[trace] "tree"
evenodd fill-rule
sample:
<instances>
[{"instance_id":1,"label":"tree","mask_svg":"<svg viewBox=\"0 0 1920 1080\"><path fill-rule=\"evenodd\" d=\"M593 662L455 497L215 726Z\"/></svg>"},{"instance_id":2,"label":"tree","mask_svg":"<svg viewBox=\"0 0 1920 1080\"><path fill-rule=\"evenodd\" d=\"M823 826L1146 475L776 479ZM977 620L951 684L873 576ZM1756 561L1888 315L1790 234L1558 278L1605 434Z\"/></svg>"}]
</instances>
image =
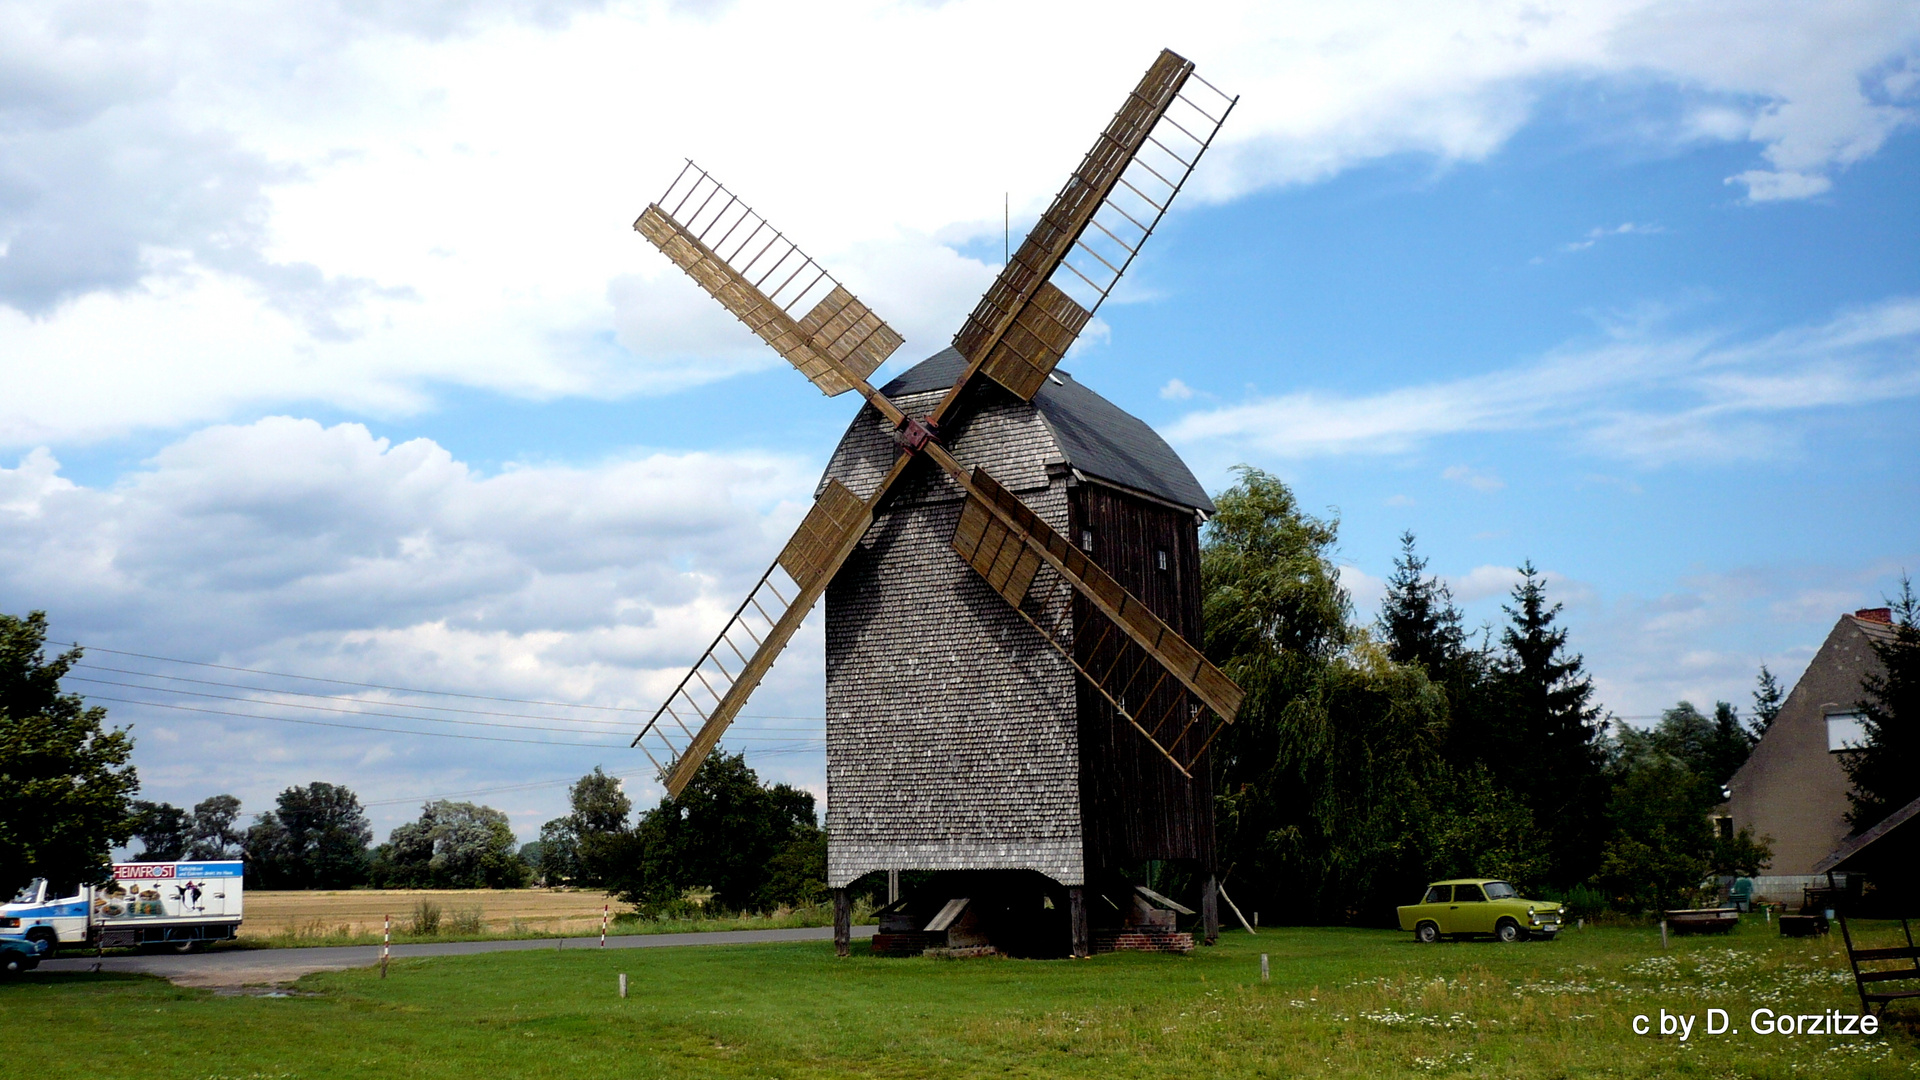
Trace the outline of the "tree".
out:
<instances>
[{"instance_id":1,"label":"tree","mask_svg":"<svg viewBox=\"0 0 1920 1080\"><path fill-rule=\"evenodd\" d=\"M105 730L106 709L86 706L81 695L61 693L59 682L83 654L77 647L48 661L43 651L47 628L45 612L34 611L24 619L0 614L0 896L10 895L35 877L44 877L61 886L102 881L110 871L109 850L130 840L135 820L130 801L138 789L137 773L129 763L133 741L126 729Z\"/></svg>"},{"instance_id":2,"label":"tree","mask_svg":"<svg viewBox=\"0 0 1920 1080\"><path fill-rule=\"evenodd\" d=\"M1219 496L1201 554L1207 652L1248 692L1238 718L1215 745L1222 860L1236 865L1242 900L1274 910L1279 900L1300 918L1372 921L1425 882L1432 855L1433 793L1447 788L1440 748L1446 734L1447 698L1420 663L1404 663L1346 622L1350 608L1331 558L1338 524L1305 515L1284 483L1255 469L1241 468L1237 484ZM1430 625L1445 618L1431 612L1410 614L1403 626ZM1400 575L1418 585L1420 568L1415 564Z\"/></svg>"},{"instance_id":3,"label":"tree","mask_svg":"<svg viewBox=\"0 0 1920 1080\"><path fill-rule=\"evenodd\" d=\"M187 811L167 803L157 803L137 799L132 805L135 813L133 836L141 841L143 848L135 857L136 861L149 862L167 862L176 861L185 855L190 841L191 819Z\"/></svg>"},{"instance_id":4,"label":"tree","mask_svg":"<svg viewBox=\"0 0 1920 1080\"><path fill-rule=\"evenodd\" d=\"M618 778L606 775L600 765L569 788L570 814L543 825L539 842L539 874L550 884L570 883L603 887L616 872L613 864L627 855L623 839L628 833L632 805Z\"/></svg>"},{"instance_id":5,"label":"tree","mask_svg":"<svg viewBox=\"0 0 1920 1080\"><path fill-rule=\"evenodd\" d=\"M1462 614L1454 604L1449 587L1436 576L1422 576L1429 561L1416 554L1414 533L1407 531L1401 535L1402 551L1388 580L1376 626L1386 644L1388 657L1396 663L1420 663L1433 681L1443 681L1466 651L1466 636L1462 626Z\"/></svg>"},{"instance_id":6,"label":"tree","mask_svg":"<svg viewBox=\"0 0 1920 1080\"><path fill-rule=\"evenodd\" d=\"M306 787L289 787L276 798L276 810L259 814L246 836L245 857L264 888L292 889L349 887L366 881L371 828L354 793L344 787L316 781Z\"/></svg>"},{"instance_id":7,"label":"tree","mask_svg":"<svg viewBox=\"0 0 1920 1080\"><path fill-rule=\"evenodd\" d=\"M193 809L190 838L189 857L196 860L224 860L238 858L245 836L234 827L240 815L241 801L228 793L209 797L196 804Z\"/></svg>"},{"instance_id":8,"label":"tree","mask_svg":"<svg viewBox=\"0 0 1920 1080\"><path fill-rule=\"evenodd\" d=\"M531 874L516 852L516 840L506 815L495 809L470 803L441 800L427 803L417 821L396 827L388 842L374 851L370 877L377 887L512 888L523 886Z\"/></svg>"},{"instance_id":9,"label":"tree","mask_svg":"<svg viewBox=\"0 0 1920 1080\"><path fill-rule=\"evenodd\" d=\"M1519 794L1552 837L1549 852L1557 882L1565 886L1584 879L1595 864L1601 838L1598 825L1605 800L1604 751L1600 741L1607 725L1591 702L1593 689L1580 655L1566 653L1567 630L1553 625L1564 605L1548 602L1545 580L1529 561L1518 568L1524 578L1512 590L1513 604L1504 608L1510 620L1502 635L1503 651L1495 674L1502 703L1501 736L1488 763L1501 785Z\"/></svg>"},{"instance_id":10,"label":"tree","mask_svg":"<svg viewBox=\"0 0 1920 1080\"><path fill-rule=\"evenodd\" d=\"M1841 756L1851 784L1848 822L1856 833L1864 831L1920 796L1920 725L1920 626L1915 626L1920 610L1908 576L1902 575L1900 596L1889 601L1895 615L1893 640L1871 642L1882 670L1868 673L1862 680L1863 698L1858 704L1865 740L1860 750Z\"/></svg>"},{"instance_id":11,"label":"tree","mask_svg":"<svg viewBox=\"0 0 1920 1080\"><path fill-rule=\"evenodd\" d=\"M666 797L627 834L609 837L609 848L618 854L609 860L615 892L644 911L663 912L678 910L688 889L711 888L716 906L734 911L808 902L824 891L824 837L817 825L813 795L784 784L763 786L742 755L717 752L707 758L678 798Z\"/></svg>"},{"instance_id":12,"label":"tree","mask_svg":"<svg viewBox=\"0 0 1920 1080\"><path fill-rule=\"evenodd\" d=\"M1762 663L1756 682L1756 688L1752 693L1754 704L1752 718L1748 724L1748 735L1750 743L1757 744L1769 728L1782 708L1785 695L1777 679L1766 665Z\"/></svg>"},{"instance_id":13,"label":"tree","mask_svg":"<svg viewBox=\"0 0 1920 1080\"><path fill-rule=\"evenodd\" d=\"M1712 869L1714 841L1707 813L1719 800L1719 789L1649 738L1621 739L1617 763L1618 780L1607 805L1606 819L1611 831L1600 856L1596 882L1616 906L1631 912L1678 906Z\"/></svg>"},{"instance_id":14,"label":"tree","mask_svg":"<svg viewBox=\"0 0 1920 1080\"><path fill-rule=\"evenodd\" d=\"M1631 744L1638 739L1649 740L1653 748L1672 756L1718 791L1745 762L1751 746L1736 710L1729 703L1717 701L1713 718L1702 715L1692 703L1684 700L1663 712L1661 721L1652 731L1643 733L1623 728L1620 733L1621 744Z\"/></svg>"},{"instance_id":15,"label":"tree","mask_svg":"<svg viewBox=\"0 0 1920 1080\"><path fill-rule=\"evenodd\" d=\"M1488 730L1498 711L1488 699L1489 660L1484 650L1471 647L1463 625L1463 618L1447 585L1436 576L1424 575L1428 561L1417 554L1413 532L1402 533L1402 551L1395 563L1375 626L1386 644L1389 658L1398 663L1418 664L1446 694L1448 707L1446 755L1456 770L1470 772L1483 766L1499 733Z\"/></svg>"},{"instance_id":16,"label":"tree","mask_svg":"<svg viewBox=\"0 0 1920 1080\"><path fill-rule=\"evenodd\" d=\"M1331 656L1348 642L1350 601L1330 557L1338 532L1338 519L1321 520L1301 511L1292 492L1277 478L1249 466L1239 466L1239 481L1216 500L1216 515L1208 521L1202 572L1204 624L1208 652L1228 658L1255 657L1262 663L1274 657L1316 660Z\"/></svg>"}]
</instances>

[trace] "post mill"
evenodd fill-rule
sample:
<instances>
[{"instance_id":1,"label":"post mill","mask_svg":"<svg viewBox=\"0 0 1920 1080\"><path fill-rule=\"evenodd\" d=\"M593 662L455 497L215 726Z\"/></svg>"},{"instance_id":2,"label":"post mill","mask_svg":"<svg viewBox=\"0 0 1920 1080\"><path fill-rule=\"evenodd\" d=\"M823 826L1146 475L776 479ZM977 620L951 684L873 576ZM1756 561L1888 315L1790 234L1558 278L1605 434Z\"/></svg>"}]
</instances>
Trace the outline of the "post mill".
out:
<instances>
[{"instance_id":1,"label":"post mill","mask_svg":"<svg viewBox=\"0 0 1920 1080\"><path fill-rule=\"evenodd\" d=\"M835 893L837 946L848 949L848 886L872 872L935 871L905 897L890 891L875 948L904 954L932 948L1082 956L1102 947L1191 948L1173 913L1194 911L1148 887L1143 866L1171 862L1190 873L1206 941L1217 935L1213 805L1208 750L1221 725L1233 721L1243 692L1200 653L1199 527L1213 507L1188 469L1153 431L1056 367L1180 191L1236 101L1201 80L1188 60L1162 51L946 348L876 390L866 378L904 342L882 319L718 181L691 162L634 227L829 396L856 389L867 402L838 445L800 528L680 684L636 738L678 797L819 598L825 596L828 883Z\"/></svg>"}]
</instances>

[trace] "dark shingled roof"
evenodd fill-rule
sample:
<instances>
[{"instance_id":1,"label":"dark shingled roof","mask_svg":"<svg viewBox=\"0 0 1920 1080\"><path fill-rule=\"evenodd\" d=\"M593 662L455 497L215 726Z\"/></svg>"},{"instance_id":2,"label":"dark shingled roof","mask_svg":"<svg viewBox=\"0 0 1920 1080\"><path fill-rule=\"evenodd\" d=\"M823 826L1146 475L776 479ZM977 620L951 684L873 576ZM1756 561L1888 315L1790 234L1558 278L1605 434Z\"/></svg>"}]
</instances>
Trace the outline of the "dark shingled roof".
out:
<instances>
[{"instance_id":1,"label":"dark shingled roof","mask_svg":"<svg viewBox=\"0 0 1920 1080\"><path fill-rule=\"evenodd\" d=\"M1067 372L1056 370L1059 381L1047 380L1033 401L1070 465L1085 474L1211 514L1215 506L1181 459L1149 426L1073 379ZM889 397L947 389L961 375L967 365L958 351L950 347L907 370L880 389Z\"/></svg>"}]
</instances>

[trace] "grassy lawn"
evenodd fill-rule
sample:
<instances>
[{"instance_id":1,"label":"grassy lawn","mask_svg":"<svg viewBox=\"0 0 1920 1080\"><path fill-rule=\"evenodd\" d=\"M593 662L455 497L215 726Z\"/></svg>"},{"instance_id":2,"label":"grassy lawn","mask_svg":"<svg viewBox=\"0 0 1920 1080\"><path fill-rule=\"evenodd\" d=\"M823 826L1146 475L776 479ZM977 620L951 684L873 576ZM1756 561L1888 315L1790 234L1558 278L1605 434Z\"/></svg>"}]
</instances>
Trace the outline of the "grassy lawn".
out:
<instances>
[{"instance_id":1,"label":"grassy lawn","mask_svg":"<svg viewBox=\"0 0 1920 1080\"><path fill-rule=\"evenodd\" d=\"M1320 928L1264 928L1258 938L1235 932L1189 958L1116 954L1078 962L883 960L864 954L837 961L826 943L629 951L542 951L398 962L385 982L370 970L307 976L292 997L215 996L147 978L40 974L0 985L0 1014L7 1018L4 1076L329 1077L885 1077L960 1076L1185 1078L1218 1076L1731 1077L1920 1077L1920 1045L1910 1018L1875 1037L1759 1036L1746 1030L1754 1008L1799 1013L1858 1008L1837 940L1786 941L1755 923L1724 937L1679 939L1663 954L1654 928L1591 928L1550 943L1417 945L1399 932ZM1702 1014L1712 1005L1730 1010L1738 1035L1634 1036L1632 1017L1666 1010ZM1260 953L1271 956L1272 982L1259 982ZM630 998L616 997L618 972L630 975Z\"/></svg>"}]
</instances>

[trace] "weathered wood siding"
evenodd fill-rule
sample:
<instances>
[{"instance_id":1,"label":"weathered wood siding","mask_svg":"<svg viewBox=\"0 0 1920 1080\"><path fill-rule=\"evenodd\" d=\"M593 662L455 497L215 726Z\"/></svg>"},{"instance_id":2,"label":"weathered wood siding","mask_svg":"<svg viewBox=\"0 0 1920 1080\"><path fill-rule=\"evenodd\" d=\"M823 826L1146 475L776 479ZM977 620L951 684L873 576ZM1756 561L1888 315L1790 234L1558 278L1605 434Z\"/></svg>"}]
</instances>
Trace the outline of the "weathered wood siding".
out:
<instances>
[{"instance_id":1,"label":"weathered wood siding","mask_svg":"<svg viewBox=\"0 0 1920 1080\"><path fill-rule=\"evenodd\" d=\"M1080 792L1089 867L1118 866L1148 859L1195 859L1212 868L1214 848L1210 755L1188 780L1083 679L1078 684ZM1090 537L1093 558L1187 640L1201 642L1198 523L1192 510L1178 510L1092 482L1074 487L1070 499L1070 536L1077 544ZM1101 618L1084 599L1075 598L1076 659L1091 670L1104 671L1108 664L1137 665L1143 653L1116 634L1101 635L1093 621ZM1161 740L1168 743L1183 724L1186 697L1175 688L1159 690L1135 716L1150 727L1162 710L1174 706ZM1208 736L1210 719L1203 719L1186 736L1196 745ZM1150 682L1158 672L1151 670L1141 677ZM1163 552L1168 566L1158 566Z\"/></svg>"}]
</instances>

